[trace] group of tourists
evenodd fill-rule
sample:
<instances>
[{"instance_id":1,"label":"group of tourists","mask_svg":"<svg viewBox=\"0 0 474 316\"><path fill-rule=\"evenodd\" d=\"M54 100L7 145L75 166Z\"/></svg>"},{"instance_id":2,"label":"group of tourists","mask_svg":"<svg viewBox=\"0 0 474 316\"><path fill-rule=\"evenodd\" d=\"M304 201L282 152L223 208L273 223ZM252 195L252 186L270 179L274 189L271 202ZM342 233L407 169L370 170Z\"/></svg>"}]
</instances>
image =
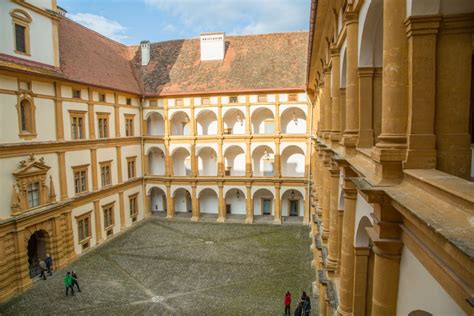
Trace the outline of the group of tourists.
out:
<instances>
[{"instance_id":1,"label":"group of tourists","mask_svg":"<svg viewBox=\"0 0 474 316\"><path fill-rule=\"evenodd\" d=\"M304 290L303 292L300 299L299 299L294 312L294 316L309 316L311 312L311 305L310 298L306 293ZM291 294L288 290L285 294L284 301L285 308L284 313L285 316L291 316Z\"/></svg>"},{"instance_id":2,"label":"group of tourists","mask_svg":"<svg viewBox=\"0 0 474 316\"><path fill-rule=\"evenodd\" d=\"M81 290L79 286L78 279L76 272L73 270L70 272L68 271L65 276L64 279L64 283L66 290L66 296L68 296L69 292L69 288L71 291L71 295L74 296L74 286L76 286L78 292L81 292Z\"/></svg>"},{"instance_id":3,"label":"group of tourists","mask_svg":"<svg viewBox=\"0 0 474 316\"><path fill-rule=\"evenodd\" d=\"M81 293L81 290L78 281L77 273L73 270L67 272L64 278L64 283L66 290L66 296L70 295L69 294L69 290L71 291L71 295L74 296L74 287L77 287L77 291ZM52 276L52 266L53 262L52 257L48 254L46 254L45 260L39 259L37 265L40 272L40 278L46 281L46 272L50 276Z\"/></svg>"},{"instance_id":4,"label":"group of tourists","mask_svg":"<svg viewBox=\"0 0 474 316\"><path fill-rule=\"evenodd\" d=\"M46 256L44 260L40 259L38 261L38 268L40 272L40 278L43 278L41 279L46 280L46 271L50 277L51 275L52 277L52 263L53 265L52 257L48 254L46 254Z\"/></svg>"}]
</instances>

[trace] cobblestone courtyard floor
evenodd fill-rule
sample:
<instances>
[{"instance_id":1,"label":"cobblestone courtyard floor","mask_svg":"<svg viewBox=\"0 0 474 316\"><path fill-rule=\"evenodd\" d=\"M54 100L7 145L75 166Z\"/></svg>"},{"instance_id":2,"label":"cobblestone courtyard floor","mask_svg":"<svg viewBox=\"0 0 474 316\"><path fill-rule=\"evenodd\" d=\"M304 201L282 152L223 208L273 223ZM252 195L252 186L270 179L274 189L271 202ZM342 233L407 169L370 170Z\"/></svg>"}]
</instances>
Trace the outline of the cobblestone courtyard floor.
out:
<instances>
[{"instance_id":1,"label":"cobblestone courtyard floor","mask_svg":"<svg viewBox=\"0 0 474 316\"><path fill-rule=\"evenodd\" d=\"M283 315L283 295L287 289L291 291L294 303L303 289L311 293L311 283L314 277L311 267L309 228L301 225L260 225L193 223L188 221L151 218L85 255L47 279L35 282L33 287L0 307L0 315L84 314L94 315ZM65 297L62 278L67 270L75 270L78 274L82 292L72 297ZM316 303L313 298L312 303L314 312Z\"/></svg>"}]
</instances>

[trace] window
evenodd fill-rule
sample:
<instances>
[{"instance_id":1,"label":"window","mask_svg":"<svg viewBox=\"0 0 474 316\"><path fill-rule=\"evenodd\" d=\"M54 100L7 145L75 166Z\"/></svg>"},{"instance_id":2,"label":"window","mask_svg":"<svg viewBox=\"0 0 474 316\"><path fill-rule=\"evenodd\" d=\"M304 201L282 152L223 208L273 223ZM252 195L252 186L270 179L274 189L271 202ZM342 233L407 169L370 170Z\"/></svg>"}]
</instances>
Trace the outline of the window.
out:
<instances>
[{"instance_id":1,"label":"window","mask_svg":"<svg viewBox=\"0 0 474 316\"><path fill-rule=\"evenodd\" d=\"M111 185L111 161L100 162L101 177L101 181L102 187L106 186Z\"/></svg>"},{"instance_id":2,"label":"window","mask_svg":"<svg viewBox=\"0 0 474 316\"><path fill-rule=\"evenodd\" d=\"M206 97L201 99L201 104L204 105L209 105L210 103L210 98Z\"/></svg>"},{"instance_id":3,"label":"window","mask_svg":"<svg viewBox=\"0 0 474 316\"><path fill-rule=\"evenodd\" d=\"M130 114L125 114L125 132L126 136L134 136L134 116L136 115Z\"/></svg>"},{"instance_id":4,"label":"window","mask_svg":"<svg viewBox=\"0 0 474 316\"><path fill-rule=\"evenodd\" d=\"M36 135L35 122L35 107L30 99L22 99L17 106L18 112L18 119L19 133L20 137L30 137Z\"/></svg>"},{"instance_id":5,"label":"window","mask_svg":"<svg viewBox=\"0 0 474 316\"><path fill-rule=\"evenodd\" d=\"M80 139L84 139L85 137L85 111L70 111L71 131L71 139L75 140Z\"/></svg>"},{"instance_id":6,"label":"window","mask_svg":"<svg viewBox=\"0 0 474 316\"><path fill-rule=\"evenodd\" d=\"M126 98L126 105L131 105L132 103L132 102L131 98Z\"/></svg>"},{"instance_id":7,"label":"window","mask_svg":"<svg viewBox=\"0 0 474 316\"><path fill-rule=\"evenodd\" d=\"M106 102L106 95L102 93L100 93L99 96L99 101L102 102Z\"/></svg>"},{"instance_id":8,"label":"window","mask_svg":"<svg viewBox=\"0 0 474 316\"><path fill-rule=\"evenodd\" d=\"M136 156L134 157L127 157L127 163L128 179L134 178L136 175L136 171L135 167L136 163Z\"/></svg>"},{"instance_id":9,"label":"window","mask_svg":"<svg viewBox=\"0 0 474 316\"><path fill-rule=\"evenodd\" d=\"M293 102L298 100L297 95L298 94L289 94L288 97L288 101Z\"/></svg>"},{"instance_id":10,"label":"window","mask_svg":"<svg viewBox=\"0 0 474 316\"><path fill-rule=\"evenodd\" d=\"M183 106L184 104L184 103L183 99L177 99L176 102L176 106Z\"/></svg>"},{"instance_id":11,"label":"window","mask_svg":"<svg viewBox=\"0 0 474 316\"><path fill-rule=\"evenodd\" d=\"M31 91L31 82L22 80L21 79L18 83L19 90L24 91Z\"/></svg>"},{"instance_id":12,"label":"window","mask_svg":"<svg viewBox=\"0 0 474 316\"><path fill-rule=\"evenodd\" d=\"M258 95L258 102L267 102L267 96L265 95Z\"/></svg>"},{"instance_id":13,"label":"window","mask_svg":"<svg viewBox=\"0 0 474 316\"><path fill-rule=\"evenodd\" d=\"M38 206L40 203L40 186L39 182L34 182L27 185L27 191L28 207L31 208Z\"/></svg>"},{"instance_id":14,"label":"window","mask_svg":"<svg viewBox=\"0 0 474 316\"><path fill-rule=\"evenodd\" d=\"M105 205L101 208L103 208L104 224L104 230L107 230L111 228L114 224L114 202L111 203L106 205Z\"/></svg>"},{"instance_id":15,"label":"window","mask_svg":"<svg viewBox=\"0 0 474 316\"><path fill-rule=\"evenodd\" d=\"M98 137L101 138L108 138L109 136L109 113L97 113L98 123Z\"/></svg>"},{"instance_id":16,"label":"window","mask_svg":"<svg viewBox=\"0 0 474 316\"><path fill-rule=\"evenodd\" d=\"M135 194L130 196L129 197L130 217L135 218L138 214L138 203L137 196L138 198L138 193Z\"/></svg>"},{"instance_id":17,"label":"window","mask_svg":"<svg viewBox=\"0 0 474 316\"><path fill-rule=\"evenodd\" d=\"M73 89L72 92L72 97L78 99L82 98L81 97L81 90L79 89Z\"/></svg>"},{"instance_id":18,"label":"window","mask_svg":"<svg viewBox=\"0 0 474 316\"><path fill-rule=\"evenodd\" d=\"M236 96L230 96L229 101L229 103L238 103L238 97Z\"/></svg>"},{"instance_id":19,"label":"window","mask_svg":"<svg viewBox=\"0 0 474 316\"><path fill-rule=\"evenodd\" d=\"M32 19L29 14L24 11L19 9L16 9L11 12L14 28L14 37L15 51L16 53L29 55L30 53L29 28L29 26L32 21Z\"/></svg>"},{"instance_id":20,"label":"window","mask_svg":"<svg viewBox=\"0 0 474 316\"><path fill-rule=\"evenodd\" d=\"M91 237L90 220L90 216L92 211L87 212L89 213L80 216L76 218L77 222L78 234L78 239L79 243L81 243L85 242Z\"/></svg>"},{"instance_id":21,"label":"window","mask_svg":"<svg viewBox=\"0 0 474 316\"><path fill-rule=\"evenodd\" d=\"M158 101L156 100L150 100L149 103L150 107L157 107L158 105Z\"/></svg>"},{"instance_id":22,"label":"window","mask_svg":"<svg viewBox=\"0 0 474 316\"><path fill-rule=\"evenodd\" d=\"M88 188L87 169L88 165L82 165L84 166L79 166L73 167L74 177L75 193L78 194L83 192L87 192Z\"/></svg>"}]
</instances>

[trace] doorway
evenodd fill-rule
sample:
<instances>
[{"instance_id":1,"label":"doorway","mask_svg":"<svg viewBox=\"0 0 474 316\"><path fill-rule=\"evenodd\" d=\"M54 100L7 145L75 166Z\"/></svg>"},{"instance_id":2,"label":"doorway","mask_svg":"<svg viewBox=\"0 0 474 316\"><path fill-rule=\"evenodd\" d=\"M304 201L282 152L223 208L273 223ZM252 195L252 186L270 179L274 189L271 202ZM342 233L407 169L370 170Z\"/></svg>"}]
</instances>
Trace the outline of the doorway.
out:
<instances>
[{"instance_id":1,"label":"doorway","mask_svg":"<svg viewBox=\"0 0 474 316\"><path fill-rule=\"evenodd\" d=\"M289 202L289 216L299 216L299 200L295 199L290 199Z\"/></svg>"},{"instance_id":2,"label":"doorway","mask_svg":"<svg viewBox=\"0 0 474 316\"><path fill-rule=\"evenodd\" d=\"M226 213L227 215L231 214L231 204L226 204Z\"/></svg>"},{"instance_id":3,"label":"doorway","mask_svg":"<svg viewBox=\"0 0 474 316\"><path fill-rule=\"evenodd\" d=\"M271 206L272 200L267 198L262 198L262 214L265 215L271 215Z\"/></svg>"},{"instance_id":4,"label":"doorway","mask_svg":"<svg viewBox=\"0 0 474 316\"><path fill-rule=\"evenodd\" d=\"M31 235L28 241L28 245L27 249L29 269L30 277L32 278L39 275L38 263L40 259L45 259L47 252L47 242L48 236L46 232L42 230L37 231Z\"/></svg>"}]
</instances>

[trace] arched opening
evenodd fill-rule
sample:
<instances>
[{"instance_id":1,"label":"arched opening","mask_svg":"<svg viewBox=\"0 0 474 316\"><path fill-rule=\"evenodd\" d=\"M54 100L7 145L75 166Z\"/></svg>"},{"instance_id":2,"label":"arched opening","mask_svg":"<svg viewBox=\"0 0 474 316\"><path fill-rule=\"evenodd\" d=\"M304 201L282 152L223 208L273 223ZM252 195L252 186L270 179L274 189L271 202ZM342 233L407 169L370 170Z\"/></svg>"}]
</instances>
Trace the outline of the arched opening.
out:
<instances>
[{"instance_id":1,"label":"arched opening","mask_svg":"<svg viewBox=\"0 0 474 316\"><path fill-rule=\"evenodd\" d=\"M164 135L164 120L161 114L160 114L156 112L153 112L148 115L147 122L147 135L152 136L160 136Z\"/></svg>"},{"instance_id":2,"label":"arched opening","mask_svg":"<svg viewBox=\"0 0 474 316\"><path fill-rule=\"evenodd\" d=\"M217 123L217 117L216 115L213 111L209 110L204 110L199 112L196 118L197 128L197 135L216 135L218 130Z\"/></svg>"},{"instance_id":3,"label":"arched opening","mask_svg":"<svg viewBox=\"0 0 474 316\"><path fill-rule=\"evenodd\" d=\"M32 105L30 101L26 99L23 99L20 103L20 132L23 133L33 133L33 109Z\"/></svg>"},{"instance_id":4,"label":"arched opening","mask_svg":"<svg viewBox=\"0 0 474 316\"><path fill-rule=\"evenodd\" d=\"M44 260L49 249L51 248L49 244L50 242L49 234L43 230L38 230L33 233L30 237L28 241L27 251L30 277L32 278L40 274L39 265L39 260Z\"/></svg>"},{"instance_id":5,"label":"arched opening","mask_svg":"<svg viewBox=\"0 0 474 316\"><path fill-rule=\"evenodd\" d=\"M149 192L150 204L150 211L153 212L166 212L167 210L167 205L166 196L165 192L161 189L157 187L153 187Z\"/></svg>"},{"instance_id":6,"label":"arched opening","mask_svg":"<svg viewBox=\"0 0 474 316\"><path fill-rule=\"evenodd\" d=\"M416 310L411 312L407 315L410 316L432 316L432 314L428 312L421 310Z\"/></svg>"},{"instance_id":7,"label":"arched opening","mask_svg":"<svg viewBox=\"0 0 474 316\"><path fill-rule=\"evenodd\" d=\"M206 147L201 149L198 151L198 174L201 176L216 176L217 174L217 155L214 149L210 147Z\"/></svg>"},{"instance_id":8,"label":"arched opening","mask_svg":"<svg viewBox=\"0 0 474 316\"><path fill-rule=\"evenodd\" d=\"M267 189L259 189L253 194L254 210L254 214L257 215L274 215L274 196L272 192Z\"/></svg>"},{"instance_id":9,"label":"arched opening","mask_svg":"<svg viewBox=\"0 0 474 316\"><path fill-rule=\"evenodd\" d=\"M227 214L240 214L245 215L246 213L246 197L243 191L239 189L235 188L228 190L225 195L226 213Z\"/></svg>"},{"instance_id":10,"label":"arched opening","mask_svg":"<svg viewBox=\"0 0 474 316\"><path fill-rule=\"evenodd\" d=\"M245 117L244 113L241 110L237 109L231 109L226 111L223 117L224 129L224 134L245 134L246 130Z\"/></svg>"},{"instance_id":11,"label":"arched opening","mask_svg":"<svg viewBox=\"0 0 474 316\"><path fill-rule=\"evenodd\" d=\"M213 189L207 188L200 191L199 196L199 207L200 213L217 214L218 212L218 198L217 194Z\"/></svg>"},{"instance_id":12,"label":"arched opening","mask_svg":"<svg viewBox=\"0 0 474 316\"><path fill-rule=\"evenodd\" d=\"M253 130L253 134L274 134L274 117L273 113L270 109L266 108L258 108L252 113L251 117L251 121Z\"/></svg>"},{"instance_id":13,"label":"arched opening","mask_svg":"<svg viewBox=\"0 0 474 316\"><path fill-rule=\"evenodd\" d=\"M281 155L281 170L282 176L287 177L303 177L305 173L305 156L304 152L300 147L296 146L287 146L283 151Z\"/></svg>"},{"instance_id":14,"label":"arched opening","mask_svg":"<svg viewBox=\"0 0 474 316\"><path fill-rule=\"evenodd\" d=\"M225 176L245 176L246 160L246 156L244 150L239 146L231 146L226 149L224 154L225 164Z\"/></svg>"},{"instance_id":15,"label":"arched opening","mask_svg":"<svg viewBox=\"0 0 474 316\"><path fill-rule=\"evenodd\" d=\"M173 175L176 176L189 176L191 173L191 162L190 153L184 148L179 148L174 151L172 155L173 169Z\"/></svg>"},{"instance_id":16,"label":"arched opening","mask_svg":"<svg viewBox=\"0 0 474 316\"><path fill-rule=\"evenodd\" d=\"M295 107L290 107L283 111L281 115L281 132L287 134L306 134L306 116L303 110L299 108Z\"/></svg>"},{"instance_id":17,"label":"arched opening","mask_svg":"<svg viewBox=\"0 0 474 316\"><path fill-rule=\"evenodd\" d=\"M187 189L181 188L175 190L173 194L174 204L174 208L175 212L185 213L188 212L192 212L192 200L190 192Z\"/></svg>"},{"instance_id":18,"label":"arched opening","mask_svg":"<svg viewBox=\"0 0 474 316\"><path fill-rule=\"evenodd\" d=\"M304 198L299 190L289 189L284 192L281 199L282 216L303 216L304 212Z\"/></svg>"},{"instance_id":19,"label":"arched opening","mask_svg":"<svg viewBox=\"0 0 474 316\"><path fill-rule=\"evenodd\" d=\"M269 146L263 145L255 148L252 154L253 168L253 176L274 176L274 152Z\"/></svg>"},{"instance_id":20,"label":"arched opening","mask_svg":"<svg viewBox=\"0 0 474 316\"><path fill-rule=\"evenodd\" d=\"M148 151L148 175L165 175L165 157L164 153L160 148L154 147Z\"/></svg>"},{"instance_id":21,"label":"arched opening","mask_svg":"<svg viewBox=\"0 0 474 316\"><path fill-rule=\"evenodd\" d=\"M180 111L173 113L173 114L170 121L171 125L171 135L174 136L190 135L191 131L191 125L190 120L188 116L185 112L181 111Z\"/></svg>"}]
</instances>

